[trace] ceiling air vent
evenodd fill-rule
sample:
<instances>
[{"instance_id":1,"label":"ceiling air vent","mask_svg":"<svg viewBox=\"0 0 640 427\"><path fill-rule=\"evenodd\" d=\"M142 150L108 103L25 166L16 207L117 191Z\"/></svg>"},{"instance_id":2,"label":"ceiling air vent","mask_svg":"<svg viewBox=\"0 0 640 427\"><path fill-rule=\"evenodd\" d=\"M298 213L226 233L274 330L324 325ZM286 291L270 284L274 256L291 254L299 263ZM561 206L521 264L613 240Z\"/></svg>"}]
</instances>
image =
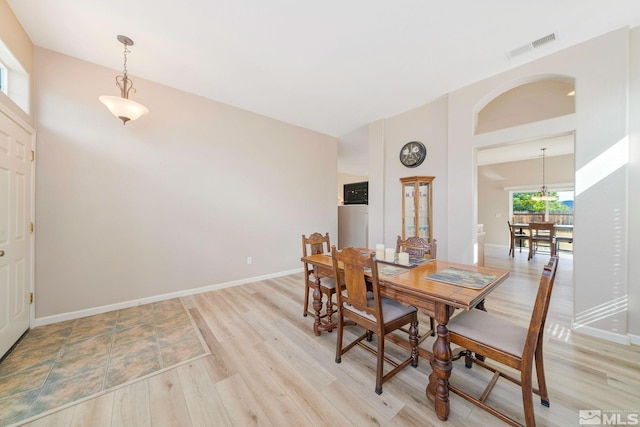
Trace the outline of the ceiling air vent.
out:
<instances>
[{"instance_id":1,"label":"ceiling air vent","mask_svg":"<svg viewBox=\"0 0 640 427\"><path fill-rule=\"evenodd\" d=\"M556 33L552 33L545 36L512 50L507 53L507 57L510 59L518 55L525 53L541 46L548 43L556 40Z\"/></svg>"}]
</instances>

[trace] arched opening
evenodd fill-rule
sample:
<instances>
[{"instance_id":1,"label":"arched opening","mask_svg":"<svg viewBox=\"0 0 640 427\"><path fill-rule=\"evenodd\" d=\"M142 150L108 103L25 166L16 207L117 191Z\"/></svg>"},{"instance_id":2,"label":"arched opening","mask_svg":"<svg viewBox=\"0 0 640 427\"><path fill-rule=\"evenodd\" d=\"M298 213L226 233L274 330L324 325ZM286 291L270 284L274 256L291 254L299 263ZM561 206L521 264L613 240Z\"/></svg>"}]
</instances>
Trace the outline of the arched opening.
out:
<instances>
[{"instance_id":1,"label":"arched opening","mask_svg":"<svg viewBox=\"0 0 640 427\"><path fill-rule=\"evenodd\" d=\"M544 76L537 80L520 84L499 94L488 101L476 114L475 135L481 134L575 113L575 84L574 79L563 76L556 76L552 77Z\"/></svg>"},{"instance_id":2,"label":"arched opening","mask_svg":"<svg viewBox=\"0 0 640 427\"><path fill-rule=\"evenodd\" d=\"M477 153L477 197L478 222L483 224L488 244L507 246L509 241L509 231L507 222L536 222L541 215L534 209L514 209L514 195L521 200L526 198L527 194L539 191L543 180L542 171L541 148L547 148L547 187L557 195L565 197L573 194L575 178L575 135L572 129L557 133L544 133L557 126L546 127L542 121L575 113L575 85L573 77L544 75L532 77L512 83L508 88L503 87L486 96L484 101L479 103L476 110L475 134L478 138ZM547 215L551 213L551 218L560 225L573 224L573 205L562 200L552 204L552 210L559 210L554 206L571 205L571 209L566 212L549 212L549 203L545 206ZM560 249L572 251L573 244L564 243Z\"/></svg>"}]
</instances>

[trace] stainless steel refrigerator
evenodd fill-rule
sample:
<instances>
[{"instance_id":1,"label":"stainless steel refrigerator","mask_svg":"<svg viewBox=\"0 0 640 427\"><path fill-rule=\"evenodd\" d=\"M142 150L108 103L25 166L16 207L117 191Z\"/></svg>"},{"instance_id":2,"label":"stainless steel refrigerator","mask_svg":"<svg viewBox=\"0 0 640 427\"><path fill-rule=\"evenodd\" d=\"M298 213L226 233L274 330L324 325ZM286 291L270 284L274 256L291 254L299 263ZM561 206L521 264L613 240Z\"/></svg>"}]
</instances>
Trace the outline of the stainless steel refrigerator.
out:
<instances>
[{"instance_id":1,"label":"stainless steel refrigerator","mask_svg":"<svg viewBox=\"0 0 640 427\"><path fill-rule=\"evenodd\" d=\"M347 247L351 247L368 248L368 205L345 205L343 206L338 206L338 250Z\"/></svg>"}]
</instances>

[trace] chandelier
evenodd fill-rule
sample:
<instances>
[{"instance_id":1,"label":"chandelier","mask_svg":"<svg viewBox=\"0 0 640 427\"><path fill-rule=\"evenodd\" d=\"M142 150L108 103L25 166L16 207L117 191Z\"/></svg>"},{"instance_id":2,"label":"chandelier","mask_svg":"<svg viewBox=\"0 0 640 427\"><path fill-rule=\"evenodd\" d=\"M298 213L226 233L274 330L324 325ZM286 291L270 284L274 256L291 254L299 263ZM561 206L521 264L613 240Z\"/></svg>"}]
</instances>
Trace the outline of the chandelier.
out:
<instances>
[{"instance_id":1,"label":"chandelier","mask_svg":"<svg viewBox=\"0 0 640 427\"><path fill-rule=\"evenodd\" d=\"M530 198L535 201L550 201L557 200L557 196L549 195L548 192L547 187L545 184L545 154L546 148L542 148L542 160L543 166L542 171L542 186L540 191Z\"/></svg>"},{"instance_id":2,"label":"chandelier","mask_svg":"<svg viewBox=\"0 0 640 427\"><path fill-rule=\"evenodd\" d=\"M144 115L148 114L149 110L144 106L129 99L129 93L132 89L135 93L132 80L128 78L127 69L127 53L130 53L128 47L134 44L133 40L123 35L118 35L117 38L124 46L124 66L123 75L116 76L116 86L120 87L121 96L100 96L99 101L105 104L111 113L122 120L124 125L128 120L135 120Z\"/></svg>"}]
</instances>

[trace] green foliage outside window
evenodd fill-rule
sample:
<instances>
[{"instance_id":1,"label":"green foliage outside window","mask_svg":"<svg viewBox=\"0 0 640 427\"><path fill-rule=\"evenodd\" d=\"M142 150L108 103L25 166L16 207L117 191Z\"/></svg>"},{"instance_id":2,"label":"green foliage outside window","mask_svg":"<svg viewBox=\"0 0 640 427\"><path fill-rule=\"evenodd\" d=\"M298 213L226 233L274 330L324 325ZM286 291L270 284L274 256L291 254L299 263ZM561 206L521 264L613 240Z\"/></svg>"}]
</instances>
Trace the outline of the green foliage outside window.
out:
<instances>
[{"instance_id":1,"label":"green foliage outside window","mask_svg":"<svg viewBox=\"0 0 640 427\"><path fill-rule=\"evenodd\" d=\"M535 201L531 198L537 193L513 193L513 212L545 212L546 208L546 201ZM558 200L549 201L549 212L556 213L560 213L571 212L568 206L567 206ZM557 192L550 191L548 195L557 196Z\"/></svg>"}]
</instances>

